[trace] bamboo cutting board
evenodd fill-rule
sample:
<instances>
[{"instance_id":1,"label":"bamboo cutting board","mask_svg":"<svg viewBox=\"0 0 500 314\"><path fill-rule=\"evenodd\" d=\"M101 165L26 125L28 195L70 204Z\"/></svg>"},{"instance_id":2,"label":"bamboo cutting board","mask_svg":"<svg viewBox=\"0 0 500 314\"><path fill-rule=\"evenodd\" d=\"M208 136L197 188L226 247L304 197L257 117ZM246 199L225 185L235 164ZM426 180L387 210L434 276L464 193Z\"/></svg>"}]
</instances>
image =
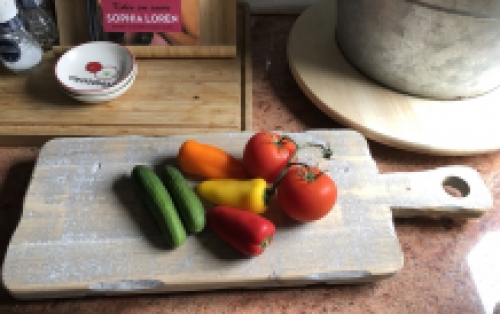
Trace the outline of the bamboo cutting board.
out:
<instances>
[{"instance_id":1,"label":"bamboo cutting board","mask_svg":"<svg viewBox=\"0 0 500 314\"><path fill-rule=\"evenodd\" d=\"M175 250L168 249L155 222L133 191L130 173L135 164L145 164L157 169L174 162L180 145L188 138L221 147L240 159L250 133L234 133L160 137L61 138L49 142L41 150L25 200L22 217L6 252L2 277L4 286L18 299L149 293L210 289L272 287L321 283L334 284L377 280L392 275L403 266L403 257L393 225L393 215L400 217L425 216L479 217L492 206L492 197L477 172L470 168L457 166L416 173L379 174L364 137L353 131L340 131L320 131L290 134L297 142L329 143L335 152L331 161L321 160L316 150L307 150L300 154L302 161L319 164L338 184L338 203L326 217L316 222L304 224L293 222L274 203L264 215L278 226L273 242L263 254L254 258L244 258L207 229L197 235L191 235L183 246ZM443 181L463 192L464 197L456 198L443 191Z\"/></svg>"},{"instance_id":2,"label":"bamboo cutting board","mask_svg":"<svg viewBox=\"0 0 500 314\"><path fill-rule=\"evenodd\" d=\"M297 20L290 33L288 44L288 59L292 73L298 84L312 103L331 117L361 132L367 137L391 146L417 152L439 155L472 155L500 150L500 123L498 123L498 112L500 105L500 88L482 96L454 101L441 101L417 97L397 92L370 80L346 61L338 47L335 36L337 0L321 0L306 10Z\"/></svg>"},{"instance_id":3,"label":"bamboo cutting board","mask_svg":"<svg viewBox=\"0 0 500 314\"><path fill-rule=\"evenodd\" d=\"M36 74L29 76L19 76L11 73L6 69L0 66L0 145L40 145L50 138L65 136L108 136L132 134L137 135L163 136L171 134L181 134L211 132L235 132L252 129L252 72L250 42L249 35L250 31L248 6L241 4L238 7L238 53L235 58L219 59L138 59L138 75L132 87L122 96L107 103L90 105L73 100L62 91L56 81L53 70L56 60L54 54L48 52L43 62L43 68Z\"/></svg>"}]
</instances>

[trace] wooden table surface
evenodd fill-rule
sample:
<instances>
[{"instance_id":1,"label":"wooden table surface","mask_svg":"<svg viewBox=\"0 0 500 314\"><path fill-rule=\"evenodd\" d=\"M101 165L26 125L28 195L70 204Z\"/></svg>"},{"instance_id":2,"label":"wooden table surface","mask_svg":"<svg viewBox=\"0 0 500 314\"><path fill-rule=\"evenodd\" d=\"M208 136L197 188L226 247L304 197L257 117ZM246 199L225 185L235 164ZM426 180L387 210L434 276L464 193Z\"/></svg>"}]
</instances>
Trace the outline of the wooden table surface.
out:
<instances>
[{"instance_id":1,"label":"wooden table surface","mask_svg":"<svg viewBox=\"0 0 500 314\"><path fill-rule=\"evenodd\" d=\"M10 298L5 290L0 289L0 313L250 313L475 313L493 313L494 304L500 304L500 257L497 252L500 239L500 152L468 157L439 157L416 154L392 148L370 141L370 148L380 172L413 171L430 169L440 166L456 164L473 167L480 173L495 199L494 208L479 219L463 221L419 219L397 219L395 223L397 233L404 253L405 263L403 269L391 278L371 284L340 286L316 286L292 288L185 293L132 297L94 298L68 300L18 301ZM292 77L286 61L286 46L289 32L297 16L265 16L253 16L252 27L253 74L253 127L254 131L269 130L299 131L313 129L340 129L345 127L330 119L313 105L303 94ZM39 150L35 148L13 148L1 147L0 152L0 257L2 261L10 237L21 214L22 203Z\"/></svg>"}]
</instances>

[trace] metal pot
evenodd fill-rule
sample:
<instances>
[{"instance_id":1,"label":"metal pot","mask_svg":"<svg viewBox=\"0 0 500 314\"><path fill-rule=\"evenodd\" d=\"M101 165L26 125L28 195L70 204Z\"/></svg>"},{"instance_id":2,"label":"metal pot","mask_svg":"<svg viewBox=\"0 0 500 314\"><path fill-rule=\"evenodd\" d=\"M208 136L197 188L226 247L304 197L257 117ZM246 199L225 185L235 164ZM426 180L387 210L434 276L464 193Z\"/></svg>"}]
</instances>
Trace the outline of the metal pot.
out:
<instances>
[{"instance_id":1,"label":"metal pot","mask_svg":"<svg viewBox=\"0 0 500 314\"><path fill-rule=\"evenodd\" d=\"M382 84L402 92L434 99L459 99L483 95L500 85L500 0L360 0L338 0L336 36L339 46L346 58L363 73Z\"/></svg>"}]
</instances>

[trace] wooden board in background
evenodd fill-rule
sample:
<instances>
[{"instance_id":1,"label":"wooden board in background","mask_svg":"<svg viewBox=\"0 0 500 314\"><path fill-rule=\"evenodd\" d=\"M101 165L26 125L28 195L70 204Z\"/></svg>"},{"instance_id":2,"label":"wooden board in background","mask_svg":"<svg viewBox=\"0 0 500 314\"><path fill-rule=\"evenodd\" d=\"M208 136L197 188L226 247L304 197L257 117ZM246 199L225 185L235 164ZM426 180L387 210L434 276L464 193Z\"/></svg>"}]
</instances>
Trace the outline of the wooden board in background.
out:
<instances>
[{"instance_id":1,"label":"wooden board in background","mask_svg":"<svg viewBox=\"0 0 500 314\"><path fill-rule=\"evenodd\" d=\"M430 154L443 155L470 155L500 150L500 125L499 121L500 103L500 87L484 96L454 101L440 101L421 98L400 93L380 85L363 75L347 62L340 51L335 39L337 0L322 0L305 11L297 20L291 31L288 43L288 58L291 70L298 84L313 103L331 117L361 132L367 137L394 147Z\"/></svg>"},{"instance_id":2,"label":"wooden board in background","mask_svg":"<svg viewBox=\"0 0 500 314\"><path fill-rule=\"evenodd\" d=\"M8 247L2 271L3 284L15 297L24 299L170 292L178 291L229 288L277 287L323 283L334 284L373 281L392 275L403 266L403 257L392 221L393 215L399 217L424 216L479 217L492 207L492 197L477 171L467 167L450 166L424 172L379 174L364 137L353 131L319 131L290 134L298 143L329 143L333 150L332 160L321 159L318 150L305 150L299 155L302 161L318 165L336 181L338 188L338 202L330 213L319 221L303 224L292 221L275 204L263 215L275 223L277 231L272 243L261 256L246 258L218 238L207 228L199 234L189 236L185 244L174 251L168 248L154 220L134 192L129 174L135 164L146 164L159 172L165 164L174 164L180 145L189 138L220 147L240 159L245 144L252 133L211 134L162 137L131 137L55 139L42 148L26 196L21 219ZM457 198L445 193L442 183L447 182L464 193L464 197Z\"/></svg>"},{"instance_id":3,"label":"wooden board in background","mask_svg":"<svg viewBox=\"0 0 500 314\"><path fill-rule=\"evenodd\" d=\"M237 0L200 0L200 46L127 46L134 54L137 58L195 58L202 57L207 58L214 57L218 58L223 57L235 57L237 53ZM54 51L59 54L76 45L86 42L90 40L87 12L86 0L56 0L55 4L60 40L60 46L54 47Z\"/></svg>"},{"instance_id":4,"label":"wooden board in background","mask_svg":"<svg viewBox=\"0 0 500 314\"><path fill-rule=\"evenodd\" d=\"M232 132L252 129L252 66L251 61L249 12L247 4L240 4L238 11L238 57L225 59L138 59L138 75L132 87L122 96L104 104L85 104L72 99L63 92L58 85L54 76L53 69L56 59L52 53L47 54L40 72L31 76L18 76L0 67L0 141L0 145L40 145L50 138L64 136L92 136L137 135L163 136L171 134L214 132Z\"/></svg>"}]
</instances>

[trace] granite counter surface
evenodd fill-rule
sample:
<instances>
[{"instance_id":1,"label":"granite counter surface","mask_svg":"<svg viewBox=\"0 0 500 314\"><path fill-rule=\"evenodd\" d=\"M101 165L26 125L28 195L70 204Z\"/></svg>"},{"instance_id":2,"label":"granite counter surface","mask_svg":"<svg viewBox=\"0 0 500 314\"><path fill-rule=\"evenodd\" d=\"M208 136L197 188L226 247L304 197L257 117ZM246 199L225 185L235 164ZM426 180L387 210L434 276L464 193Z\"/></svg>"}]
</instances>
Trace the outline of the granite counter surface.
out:
<instances>
[{"instance_id":1,"label":"granite counter surface","mask_svg":"<svg viewBox=\"0 0 500 314\"><path fill-rule=\"evenodd\" d=\"M10 298L5 290L0 289L0 313L118 313L123 314L138 313L333 313L493 313L495 304L500 308L500 256L498 248L500 244L500 152L466 157L440 157L411 153L369 141L370 148L380 172L416 171L454 164L466 165L474 168L480 173L494 197L494 208L481 218L464 221L419 219L399 219L395 221L396 230L404 253L405 265L398 273L387 279L370 284L335 286L316 286L274 289L201 292L125 297L76 299L68 300L20 301ZM332 120L315 107L304 95L292 77L286 61L286 44L289 32L297 16L277 16L267 15L252 17L253 87L253 131L272 130L299 131L311 129L339 129L345 127ZM39 150L35 148L4 148L0 149L0 257L2 261L10 237L21 214L22 203Z\"/></svg>"}]
</instances>

